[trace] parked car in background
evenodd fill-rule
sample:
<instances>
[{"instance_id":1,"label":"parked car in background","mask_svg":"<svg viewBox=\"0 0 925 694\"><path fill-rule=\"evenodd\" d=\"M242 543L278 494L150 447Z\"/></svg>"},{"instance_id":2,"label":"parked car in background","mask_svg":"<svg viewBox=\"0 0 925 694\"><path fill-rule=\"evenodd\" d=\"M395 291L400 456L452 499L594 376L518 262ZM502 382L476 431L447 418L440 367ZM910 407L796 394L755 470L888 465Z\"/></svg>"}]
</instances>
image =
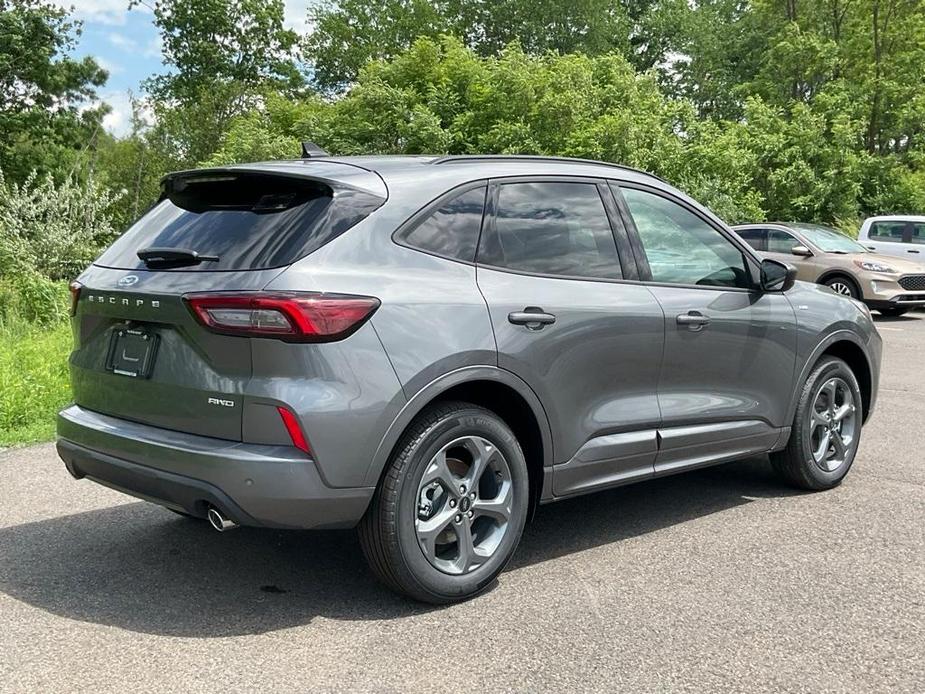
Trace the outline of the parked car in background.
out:
<instances>
[{"instance_id":1,"label":"parked car in background","mask_svg":"<svg viewBox=\"0 0 925 694\"><path fill-rule=\"evenodd\" d=\"M871 217L865 220L859 232L858 241L868 249L881 254L904 258L917 262L925 263L925 216L892 215Z\"/></svg>"},{"instance_id":2,"label":"parked car in background","mask_svg":"<svg viewBox=\"0 0 925 694\"><path fill-rule=\"evenodd\" d=\"M734 226L734 230L753 248L765 256L789 263L796 267L798 279L827 286L837 293L864 301L868 306L886 316L899 316L916 307L925 305L925 265L874 253L839 231L821 225L794 223L765 223Z\"/></svg>"},{"instance_id":3,"label":"parked car in background","mask_svg":"<svg viewBox=\"0 0 925 694\"><path fill-rule=\"evenodd\" d=\"M309 159L180 172L166 177L161 200L84 272L72 286L75 347L69 361L75 402L58 415L58 450L73 477L94 480L227 530L239 525L285 528L359 527L360 544L373 570L387 585L420 600L444 604L485 590L508 563L535 505L766 452L783 480L802 489L821 490L837 486L849 471L876 398L882 343L866 305L796 280L792 267L758 255L711 212L658 178L623 167L579 160L509 156L315 157Z\"/></svg>"}]
</instances>

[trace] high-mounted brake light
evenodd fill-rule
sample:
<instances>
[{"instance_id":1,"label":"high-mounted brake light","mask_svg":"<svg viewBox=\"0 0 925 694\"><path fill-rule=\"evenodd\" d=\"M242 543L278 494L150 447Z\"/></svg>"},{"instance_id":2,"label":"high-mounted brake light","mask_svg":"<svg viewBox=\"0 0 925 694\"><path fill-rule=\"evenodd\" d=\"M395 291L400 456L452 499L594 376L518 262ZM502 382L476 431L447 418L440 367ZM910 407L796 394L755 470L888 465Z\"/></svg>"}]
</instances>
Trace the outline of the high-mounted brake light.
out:
<instances>
[{"instance_id":1,"label":"high-mounted brake light","mask_svg":"<svg viewBox=\"0 0 925 694\"><path fill-rule=\"evenodd\" d=\"M70 315L72 316L76 315L80 292L82 288L82 284L76 281L72 281L69 285L70 299L71 297L70 306Z\"/></svg>"},{"instance_id":2,"label":"high-mounted brake light","mask_svg":"<svg viewBox=\"0 0 925 694\"><path fill-rule=\"evenodd\" d=\"M297 448L308 454L311 454L310 447L294 414L284 407L278 406L277 409L293 444Z\"/></svg>"},{"instance_id":3,"label":"high-mounted brake light","mask_svg":"<svg viewBox=\"0 0 925 694\"><path fill-rule=\"evenodd\" d=\"M315 293L279 293L243 292L234 293L187 294L183 298L199 321L210 330L224 334L254 337L269 337L291 342L327 342L343 339L357 330L381 304L376 297Z\"/></svg>"}]
</instances>

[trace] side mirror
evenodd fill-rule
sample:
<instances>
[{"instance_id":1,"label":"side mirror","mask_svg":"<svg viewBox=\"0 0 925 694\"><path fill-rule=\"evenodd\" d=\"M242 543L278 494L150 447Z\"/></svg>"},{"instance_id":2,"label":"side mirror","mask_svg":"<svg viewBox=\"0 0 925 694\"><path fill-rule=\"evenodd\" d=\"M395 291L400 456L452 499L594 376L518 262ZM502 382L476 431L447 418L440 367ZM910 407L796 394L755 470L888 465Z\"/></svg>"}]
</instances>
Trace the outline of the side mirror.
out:
<instances>
[{"instance_id":1,"label":"side mirror","mask_svg":"<svg viewBox=\"0 0 925 694\"><path fill-rule=\"evenodd\" d=\"M804 245L797 245L791 248L791 253L794 255L804 257L808 257L813 255L809 248Z\"/></svg>"},{"instance_id":2,"label":"side mirror","mask_svg":"<svg viewBox=\"0 0 925 694\"><path fill-rule=\"evenodd\" d=\"M797 270L793 266L770 259L766 259L761 262L760 269L761 278L760 283L761 289L766 292L784 292L792 288L796 280Z\"/></svg>"}]
</instances>

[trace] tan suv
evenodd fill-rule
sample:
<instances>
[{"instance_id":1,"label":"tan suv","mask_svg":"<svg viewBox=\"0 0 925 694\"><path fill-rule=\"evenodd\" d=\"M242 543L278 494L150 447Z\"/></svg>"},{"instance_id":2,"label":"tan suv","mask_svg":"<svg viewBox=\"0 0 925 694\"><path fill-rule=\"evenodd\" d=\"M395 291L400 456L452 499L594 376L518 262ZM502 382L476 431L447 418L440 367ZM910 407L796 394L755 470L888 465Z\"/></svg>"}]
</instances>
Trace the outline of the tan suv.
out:
<instances>
[{"instance_id":1,"label":"tan suv","mask_svg":"<svg viewBox=\"0 0 925 694\"><path fill-rule=\"evenodd\" d=\"M819 225L796 223L760 223L732 227L748 244L767 257L790 263L798 269L798 279L825 285L838 293L862 300L870 307L887 316L899 316L916 307L925 305L925 265L919 263L873 253L852 239L836 230Z\"/></svg>"}]
</instances>

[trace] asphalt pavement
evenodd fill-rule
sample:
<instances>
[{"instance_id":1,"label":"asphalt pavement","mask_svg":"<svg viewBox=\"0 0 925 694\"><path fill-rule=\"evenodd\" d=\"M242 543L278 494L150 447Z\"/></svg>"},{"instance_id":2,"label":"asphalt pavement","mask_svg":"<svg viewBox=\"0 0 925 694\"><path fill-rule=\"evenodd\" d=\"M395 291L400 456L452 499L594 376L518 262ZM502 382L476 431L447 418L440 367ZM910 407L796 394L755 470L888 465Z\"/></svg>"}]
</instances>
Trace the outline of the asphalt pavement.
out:
<instances>
[{"instance_id":1,"label":"asphalt pavement","mask_svg":"<svg viewBox=\"0 0 925 694\"><path fill-rule=\"evenodd\" d=\"M818 495L792 492L775 481L766 459L751 459L541 507L510 567L487 594L465 604L437 609L418 605L391 594L371 578L353 532L279 532L244 528L220 535L205 525L67 475L50 444L0 452L0 692L313 692L376 691L472 694L501 691L718 692L772 691L925 692L925 357L925 313L877 322L886 344L878 411L863 432L861 450L843 486Z\"/></svg>"}]
</instances>

